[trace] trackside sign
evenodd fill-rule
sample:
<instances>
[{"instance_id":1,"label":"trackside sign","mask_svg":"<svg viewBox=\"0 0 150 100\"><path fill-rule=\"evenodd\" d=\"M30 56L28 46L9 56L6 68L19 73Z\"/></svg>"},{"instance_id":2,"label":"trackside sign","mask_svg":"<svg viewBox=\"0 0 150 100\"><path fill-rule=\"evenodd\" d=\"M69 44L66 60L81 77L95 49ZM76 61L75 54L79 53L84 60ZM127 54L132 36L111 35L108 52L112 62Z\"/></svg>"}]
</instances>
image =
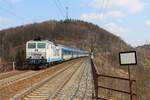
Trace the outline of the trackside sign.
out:
<instances>
[{"instance_id":1,"label":"trackside sign","mask_svg":"<svg viewBox=\"0 0 150 100\"><path fill-rule=\"evenodd\" d=\"M137 60L136 51L128 51L126 52L120 52L119 55L119 59L120 65L136 65L137 64Z\"/></svg>"}]
</instances>

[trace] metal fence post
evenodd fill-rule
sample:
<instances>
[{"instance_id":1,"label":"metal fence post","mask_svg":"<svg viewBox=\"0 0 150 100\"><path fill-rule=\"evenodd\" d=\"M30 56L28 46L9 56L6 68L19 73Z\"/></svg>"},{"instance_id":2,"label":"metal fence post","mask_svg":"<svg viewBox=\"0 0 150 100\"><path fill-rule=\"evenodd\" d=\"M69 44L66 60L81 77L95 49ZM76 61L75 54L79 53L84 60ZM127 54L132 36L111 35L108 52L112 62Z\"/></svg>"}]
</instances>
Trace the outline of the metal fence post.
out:
<instances>
[{"instance_id":1,"label":"metal fence post","mask_svg":"<svg viewBox=\"0 0 150 100\"><path fill-rule=\"evenodd\" d=\"M98 100L98 75L94 66L94 64L91 58L91 64L93 76L94 85L95 91L95 96L96 100Z\"/></svg>"},{"instance_id":2,"label":"metal fence post","mask_svg":"<svg viewBox=\"0 0 150 100\"><path fill-rule=\"evenodd\" d=\"M128 64L128 70L129 78L129 82L130 94L130 100L132 100L132 85L130 73L130 66Z\"/></svg>"}]
</instances>

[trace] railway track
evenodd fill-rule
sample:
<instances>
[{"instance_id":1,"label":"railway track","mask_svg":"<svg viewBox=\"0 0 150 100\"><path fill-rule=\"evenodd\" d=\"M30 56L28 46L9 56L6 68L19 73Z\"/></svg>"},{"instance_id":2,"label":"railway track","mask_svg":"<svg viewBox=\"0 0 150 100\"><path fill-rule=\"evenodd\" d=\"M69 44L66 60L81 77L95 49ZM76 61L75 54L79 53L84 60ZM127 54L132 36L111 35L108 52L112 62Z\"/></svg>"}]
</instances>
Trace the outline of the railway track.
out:
<instances>
[{"instance_id":1,"label":"railway track","mask_svg":"<svg viewBox=\"0 0 150 100\"><path fill-rule=\"evenodd\" d=\"M33 77L44 72L46 70L42 70L40 71L34 71L24 72L24 73L17 75L19 74L6 78L5 78L1 80L0 81L0 89L4 87L12 84L26 79Z\"/></svg>"},{"instance_id":2,"label":"railway track","mask_svg":"<svg viewBox=\"0 0 150 100\"><path fill-rule=\"evenodd\" d=\"M76 62L74 65L74 63L70 65L69 65L61 70L57 71L56 73L49 77L48 77L40 82L27 89L16 95L12 98L10 99L13 100L48 100L54 98L55 96L58 92L58 91L62 89L65 85L71 78L74 74L80 67L83 63L83 60L79 61L81 62Z\"/></svg>"},{"instance_id":3,"label":"railway track","mask_svg":"<svg viewBox=\"0 0 150 100\"><path fill-rule=\"evenodd\" d=\"M83 66L76 72L70 81L70 82L67 83L62 90L59 91L52 100L91 100L92 98L92 91L93 93L92 89L93 91L92 83L91 68L89 61L87 60Z\"/></svg>"},{"instance_id":4,"label":"railway track","mask_svg":"<svg viewBox=\"0 0 150 100\"><path fill-rule=\"evenodd\" d=\"M65 85L63 89L58 91L57 94L56 93L54 97L53 95L53 100L67 100L69 97L69 100L72 99L70 98L74 91L75 91L75 87L71 87L74 86L71 84L75 81L73 80L76 79L78 77L77 81L78 80L79 80L81 75L84 73L85 69L85 63L83 63L81 67L80 67L78 71L76 71L76 72L70 81L66 84ZM75 82L75 84L78 84L78 82ZM68 87L70 87L69 91L68 88Z\"/></svg>"},{"instance_id":5,"label":"railway track","mask_svg":"<svg viewBox=\"0 0 150 100\"><path fill-rule=\"evenodd\" d=\"M48 68L50 69L46 69L38 71L32 71L26 72L19 74L9 77L5 78L0 80L0 89L4 87L12 84L26 79L33 77L44 72L52 69L53 68ZM9 74L9 73L8 72L8 74ZM5 75L5 74L4 73L4 75ZM6 73L6 75L7 75L7 74Z\"/></svg>"},{"instance_id":6,"label":"railway track","mask_svg":"<svg viewBox=\"0 0 150 100\"><path fill-rule=\"evenodd\" d=\"M15 70L13 71L2 73L0 73L0 80L10 77L21 74L26 72L28 71L19 71Z\"/></svg>"},{"instance_id":7,"label":"railway track","mask_svg":"<svg viewBox=\"0 0 150 100\"><path fill-rule=\"evenodd\" d=\"M80 65L80 67L78 69L78 71L77 69L71 77L70 80L68 80L66 84L65 83L61 89L57 89L57 91L52 95L50 99L54 100L54 99L58 100L56 99L58 95L59 93L60 95L60 93L63 89L69 82L71 79L72 78L75 76L73 75L80 71L82 74L82 70L85 69L84 65L86 64L84 63L85 61Z\"/></svg>"},{"instance_id":8,"label":"railway track","mask_svg":"<svg viewBox=\"0 0 150 100\"><path fill-rule=\"evenodd\" d=\"M33 74L34 76L36 72L32 71L28 71L30 72L27 72L17 75L10 77L0 80L0 88L7 86L14 83L25 79L33 76Z\"/></svg>"}]
</instances>

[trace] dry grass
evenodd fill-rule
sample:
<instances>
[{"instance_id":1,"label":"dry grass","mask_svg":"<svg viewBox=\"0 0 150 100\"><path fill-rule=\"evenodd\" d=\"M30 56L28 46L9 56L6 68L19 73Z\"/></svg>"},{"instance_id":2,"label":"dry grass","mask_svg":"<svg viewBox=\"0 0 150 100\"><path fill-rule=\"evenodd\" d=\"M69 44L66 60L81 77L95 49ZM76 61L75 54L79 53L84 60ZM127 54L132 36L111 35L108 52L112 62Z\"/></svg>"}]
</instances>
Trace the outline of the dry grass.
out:
<instances>
[{"instance_id":1,"label":"dry grass","mask_svg":"<svg viewBox=\"0 0 150 100\"><path fill-rule=\"evenodd\" d=\"M136 89L137 99L138 100L150 100L150 55L149 57L150 52L149 51L139 50L141 51L137 51L138 59L138 65L136 66L131 66L131 71L132 77L130 78L135 79L136 79L136 86L134 83L134 92ZM123 77L127 77L128 78L127 68L123 67L125 66L120 66L116 64L115 64L111 61L107 57L99 55L94 60L96 65L99 72L99 73L107 75ZM111 87L117 89L129 90L128 89L128 83L123 82L116 80L106 79L102 78L104 79L101 79L100 84L105 85L103 86ZM105 96L108 100L130 100L127 98L129 97L124 94L120 94L116 92L105 91L102 89L99 91L103 91L105 92L101 92L101 96ZM118 99L119 98L121 99Z\"/></svg>"}]
</instances>

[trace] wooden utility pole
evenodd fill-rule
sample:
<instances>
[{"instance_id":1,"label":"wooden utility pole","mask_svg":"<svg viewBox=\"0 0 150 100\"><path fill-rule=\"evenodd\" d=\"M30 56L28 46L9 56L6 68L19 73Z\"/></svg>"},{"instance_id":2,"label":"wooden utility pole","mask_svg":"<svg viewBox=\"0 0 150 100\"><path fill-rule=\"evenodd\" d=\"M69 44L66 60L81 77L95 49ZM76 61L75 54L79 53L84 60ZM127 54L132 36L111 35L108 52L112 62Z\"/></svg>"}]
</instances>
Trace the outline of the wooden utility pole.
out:
<instances>
[{"instance_id":1,"label":"wooden utility pole","mask_svg":"<svg viewBox=\"0 0 150 100\"><path fill-rule=\"evenodd\" d=\"M0 52L0 59L1 61L0 62L2 62L4 56L4 52L2 51L4 51L3 47L4 49L3 40L4 35L0 34L1 36L0 35L1 39L1 44L0 49L1 47Z\"/></svg>"}]
</instances>

